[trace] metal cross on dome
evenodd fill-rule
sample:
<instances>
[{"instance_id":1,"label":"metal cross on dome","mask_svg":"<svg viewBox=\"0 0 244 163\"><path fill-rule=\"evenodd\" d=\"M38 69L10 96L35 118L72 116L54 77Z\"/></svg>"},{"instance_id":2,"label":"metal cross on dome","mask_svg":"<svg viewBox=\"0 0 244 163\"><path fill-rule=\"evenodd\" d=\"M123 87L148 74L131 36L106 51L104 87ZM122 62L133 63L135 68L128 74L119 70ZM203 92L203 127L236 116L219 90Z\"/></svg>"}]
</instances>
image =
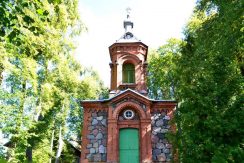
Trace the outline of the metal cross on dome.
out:
<instances>
[{"instance_id":1,"label":"metal cross on dome","mask_svg":"<svg viewBox=\"0 0 244 163\"><path fill-rule=\"evenodd\" d=\"M131 9L132 8L128 7L126 9L127 15L127 19L130 17Z\"/></svg>"}]
</instances>

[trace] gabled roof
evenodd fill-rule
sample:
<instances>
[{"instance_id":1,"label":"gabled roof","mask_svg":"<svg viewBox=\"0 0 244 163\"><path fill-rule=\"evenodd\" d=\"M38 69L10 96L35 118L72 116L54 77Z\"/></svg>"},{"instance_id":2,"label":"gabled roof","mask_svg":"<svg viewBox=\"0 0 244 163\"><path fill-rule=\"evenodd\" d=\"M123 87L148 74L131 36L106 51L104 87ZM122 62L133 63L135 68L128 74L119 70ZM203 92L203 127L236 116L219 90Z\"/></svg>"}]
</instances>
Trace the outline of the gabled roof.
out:
<instances>
[{"instance_id":1,"label":"gabled roof","mask_svg":"<svg viewBox=\"0 0 244 163\"><path fill-rule=\"evenodd\" d=\"M81 102L102 102L100 103L112 101L117 98L118 98L123 95L129 93L131 93L142 98L142 99L153 102L177 102L174 100L157 100L151 99L146 96L145 96L134 90L128 88L128 89L122 91L117 94L113 97L108 99L96 100L84 100Z\"/></svg>"}]
</instances>

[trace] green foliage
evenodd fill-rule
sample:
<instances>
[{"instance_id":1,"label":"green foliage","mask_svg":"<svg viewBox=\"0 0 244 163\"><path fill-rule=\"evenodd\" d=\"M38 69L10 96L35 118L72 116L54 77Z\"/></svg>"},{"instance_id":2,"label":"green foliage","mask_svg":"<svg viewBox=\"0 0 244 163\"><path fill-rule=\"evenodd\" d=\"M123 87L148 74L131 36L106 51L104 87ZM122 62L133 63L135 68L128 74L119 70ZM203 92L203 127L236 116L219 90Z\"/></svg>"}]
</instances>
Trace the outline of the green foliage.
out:
<instances>
[{"instance_id":1,"label":"green foliage","mask_svg":"<svg viewBox=\"0 0 244 163\"><path fill-rule=\"evenodd\" d=\"M9 162L23 162L27 161L46 162L55 155L57 149L60 142L58 139L68 139L72 136L77 138L78 142L81 136L82 110L79 104L79 100L84 99L95 99L101 91L102 82L92 69L89 74L84 74L87 70L79 65L73 58L72 53L74 48L73 41L74 36L80 33L84 28L78 16L78 0L61 0L57 1L47 0L37 0L33 1L27 0L20 0L12 1L4 0L0 2L0 11L1 15L0 24L0 72L1 76L0 80L1 84L0 95L0 126L2 130L10 135L10 145L8 159ZM61 137L59 137L59 131L63 131ZM52 141L52 133L55 134ZM53 148L50 147L53 142ZM33 155L33 160L30 156Z\"/></svg>"},{"instance_id":2,"label":"green foliage","mask_svg":"<svg viewBox=\"0 0 244 163\"><path fill-rule=\"evenodd\" d=\"M176 133L171 133L169 136L174 144L174 148L178 155L179 161L184 163L207 162L223 163L226 162L243 162L244 158L243 146L244 142L243 135L244 135L243 122L244 114L243 110L244 106L244 66L243 44L244 40L243 33L243 9L244 5L242 1L231 1L199 0L193 15L185 29L184 33L185 37L183 41L175 42L169 42L152 53L149 60L149 74L148 79L149 95L153 98L173 98L170 95L172 84L174 87L174 97L179 103L173 122L177 124L177 129Z\"/></svg>"},{"instance_id":3,"label":"green foliage","mask_svg":"<svg viewBox=\"0 0 244 163\"><path fill-rule=\"evenodd\" d=\"M244 84L243 77L243 29L242 25L243 19L243 3L240 1L199 1L196 10L185 31L185 39L186 45L183 46L181 51L182 55L177 61L176 76L175 80L178 81L177 88L177 98L179 101L179 107L175 119L177 123L178 129L175 140L179 153L180 161L189 163L194 162L241 162L244 160L243 139L244 132L243 125L244 111L243 113L244 95L243 88Z\"/></svg>"},{"instance_id":4,"label":"green foliage","mask_svg":"<svg viewBox=\"0 0 244 163\"><path fill-rule=\"evenodd\" d=\"M33 149L33 161L34 163L49 162L50 156L52 156L52 153L50 151L50 140L46 138L42 138L41 142L35 145Z\"/></svg>"},{"instance_id":5,"label":"green foliage","mask_svg":"<svg viewBox=\"0 0 244 163\"><path fill-rule=\"evenodd\" d=\"M0 157L0 163L7 163L7 161L3 158Z\"/></svg>"},{"instance_id":6,"label":"green foliage","mask_svg":"<svg viewBox=\"0 0 244 163\"><path fill-rule=\"evenodd\" d=\"M166 44L158 48L156 51L154 50L149 53L149 59L148 70L147 83L149 91L149 97L156 99L175 99L175 86L177 83L174 79L176 66L175 61L180 57L180 53L181 47L183 43L181 40L173 39L173 38L168 40Z\"/></svg>"},{"instance_id":7,"label":"green foliage","mask_svg":"<svg viewBox=\"0 0 244 163\"><path fill-rule=\"evenodd\" d=\"M74 146L72 146L70 142L66 142L64 148L64 149L61 160L63 162L77 162L77 159L78 161L80 157L80 153L75 150Z\"/></svg>"}]
</instances>

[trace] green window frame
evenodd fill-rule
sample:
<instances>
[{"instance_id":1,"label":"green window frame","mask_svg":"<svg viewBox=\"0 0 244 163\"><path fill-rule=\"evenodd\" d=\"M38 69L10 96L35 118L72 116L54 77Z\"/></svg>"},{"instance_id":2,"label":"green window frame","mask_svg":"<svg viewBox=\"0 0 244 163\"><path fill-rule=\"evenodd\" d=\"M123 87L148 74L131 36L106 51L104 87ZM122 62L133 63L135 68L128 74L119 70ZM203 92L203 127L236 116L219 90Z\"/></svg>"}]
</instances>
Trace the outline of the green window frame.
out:
<instances>
[{"instance_id":1,"label":"green window frame","mask_svg":"<svg viewBox=\"0 0 244 163\"><path fill-rule=\"evenodd\" d=\"M122 79L123 83L135 83L135 67L134 65L130 63L125 63L127 64L123 64L123 74Z\"/></svg>"}]
</instances>

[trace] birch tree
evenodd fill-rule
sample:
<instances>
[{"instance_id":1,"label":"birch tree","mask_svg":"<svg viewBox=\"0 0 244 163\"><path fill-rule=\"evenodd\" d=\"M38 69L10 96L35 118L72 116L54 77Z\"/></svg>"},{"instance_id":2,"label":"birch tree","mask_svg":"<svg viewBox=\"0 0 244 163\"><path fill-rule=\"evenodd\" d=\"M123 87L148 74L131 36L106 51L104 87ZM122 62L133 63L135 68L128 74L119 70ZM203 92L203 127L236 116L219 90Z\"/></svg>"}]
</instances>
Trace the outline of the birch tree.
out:
<instances>
[{"instance_id":1,"label":"birch tree","mask_svg":"<svg viewBox=\"0 0 244 163\"><path fill-rule=\"evenodd\" d=\"M87 98L95 98L96 93L92 91L99 92L99 87L95 87L90 84L91 81L82 80L81 74L86 70L74 60L73 56L74 42L73 37L79 34L84 28L78 16L78 0L41 0L43 1L18 0L14 1L2 0L0 4L1 19L0 20L0 71L1 75L0 106L0 126L2 131L10 135L10 141L8 159L9 162L33 162L47 162L53 158L59 143L55 141L59 130L62 131L60 135L64 138L67 128L65 124L71 108L77 112L81 113L81 109L77 102L82 99ZM56 125L60 126L58 129Z\"/></svg>"}]
</instances>

